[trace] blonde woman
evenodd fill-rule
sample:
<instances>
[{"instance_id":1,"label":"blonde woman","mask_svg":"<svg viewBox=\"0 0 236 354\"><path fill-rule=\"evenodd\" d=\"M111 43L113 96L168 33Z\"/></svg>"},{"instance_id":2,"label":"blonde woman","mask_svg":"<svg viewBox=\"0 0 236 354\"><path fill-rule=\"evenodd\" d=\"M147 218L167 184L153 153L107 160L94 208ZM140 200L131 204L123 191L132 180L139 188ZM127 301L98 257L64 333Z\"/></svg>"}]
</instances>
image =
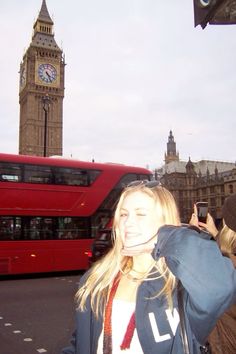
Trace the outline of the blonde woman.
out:
<instances>
[{"instance_id":1,"label":"blonde woman","mask_svg":"<svg viewBox=\"0 0 236 354\"><path fill-rule=\"evenodd\" d=\"M76 329L72 339L71 346L63 350L62 354L116 354L120 353L135 354L168 354L172 353L179 354L184 353L179 322L179 313L177 297L177 283L179 278L184 288L184 296L186 328L189 343L190 353L201 353L199 348L213 327L217 319L235 299L235 289L236 285L235 272L232 264L226 261L215 243L203 238L201 233L181 226L177 208L173 197L168 190L160 186L154 181L134 181L122 193L115 212L113 229L114 237L114 246L106 256L95 264L81 279L78 291L76 295L77 308L76 315Z\"/></svg>"}]
</instances>

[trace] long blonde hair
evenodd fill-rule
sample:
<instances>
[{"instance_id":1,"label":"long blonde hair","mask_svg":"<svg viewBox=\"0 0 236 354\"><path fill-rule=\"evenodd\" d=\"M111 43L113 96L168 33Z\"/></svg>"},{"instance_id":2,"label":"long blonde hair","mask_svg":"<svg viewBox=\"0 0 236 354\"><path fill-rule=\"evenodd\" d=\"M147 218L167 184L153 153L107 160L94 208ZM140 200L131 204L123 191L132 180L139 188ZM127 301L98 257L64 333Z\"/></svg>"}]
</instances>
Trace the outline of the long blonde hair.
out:
<instances>
[{"instance_id":1,"label":"long blonde hair","mask_svg":"<svg viewBox=\"0 0 236 354\"><path fill-rule=\"evenodd\" d=\"M157 186L150 188L141 183L139 185L135 186L126 187L121 195L114 214L113 233L113 247L108 254L94 265L90 270L85 282L76 294L76 299L79 309L83 312L86 308L86 302L90 295L91 307L96 316L103 312L109 288L112 283L119 272L128 271L132 268L132 257L124 256L121 255L121 251L123 246L119 228L120 210L124 200L129 194L139 191L145 193L155 200L157 216L158 215L162 214L163 224L180 226L180 220L178 210L173 196L165 187ZM164 258L162 257L155 262L155 273L157 274L157 278L163 278L164 282L164 285L160 293L153 295L158 296L164 293L167 299L169 306L172 307L172 292L175 286L176 281L174 276L170 271L167 266ZM142 281L148 280L148 278Z\"/></svg>"},{"instance_id":2,"label":"long blonde hair","mask_svg":"<svg viewBox=\"0 0 236 354\"><path fill-rule=\"evenodd\" d=\"M231 229L223 222L223 227L218 236L217 237L217 242L220 248L222 253L228 256L231 254L235 254L236 250L236 232Z\"/></svg>"}]
</instances>

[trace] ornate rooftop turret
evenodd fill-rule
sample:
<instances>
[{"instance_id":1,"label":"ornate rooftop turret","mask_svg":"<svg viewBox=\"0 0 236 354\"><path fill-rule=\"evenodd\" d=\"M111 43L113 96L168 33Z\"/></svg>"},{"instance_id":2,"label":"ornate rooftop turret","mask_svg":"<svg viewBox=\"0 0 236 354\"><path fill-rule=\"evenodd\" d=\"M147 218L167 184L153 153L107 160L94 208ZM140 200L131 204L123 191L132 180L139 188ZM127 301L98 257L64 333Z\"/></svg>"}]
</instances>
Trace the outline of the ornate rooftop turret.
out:
<instances>
[{"instance_id":1,"label":"ornate rooftop turret","mask_svg":"<svg viewBox=\"0 0 236 354\"><path fill-rule=\"evenodd\" d=\"M179 161L179 153L176 152L176 144L174 140L174 137L172 133L172 131L171 129L168 137L167 148L167 153L165 153L165 162L166 164L172 161Z\"/></svg>"},{"instance_id":2,"label":"ornate rooftop turret","mask_svg":"<svg viewBox=\"0 0 236 354\"><path fill-rule=\"evenodd\" d=\"M189 156L189 159L186 165L186 173L188 174L192 174L196 175L195 168L194 164L193 163L190 158Z\"/></svg>"},{"instance_id":3,"label":"ornate rooftop turret","mask_svg":"<svg viewBox=\"0 0 236 354\"><path fill-rule=\"evenodd\" d=\"M207 169L206 173L207 179L210 179L210 172L208 167L207 165Z\"/></svg>"}]
</instances>

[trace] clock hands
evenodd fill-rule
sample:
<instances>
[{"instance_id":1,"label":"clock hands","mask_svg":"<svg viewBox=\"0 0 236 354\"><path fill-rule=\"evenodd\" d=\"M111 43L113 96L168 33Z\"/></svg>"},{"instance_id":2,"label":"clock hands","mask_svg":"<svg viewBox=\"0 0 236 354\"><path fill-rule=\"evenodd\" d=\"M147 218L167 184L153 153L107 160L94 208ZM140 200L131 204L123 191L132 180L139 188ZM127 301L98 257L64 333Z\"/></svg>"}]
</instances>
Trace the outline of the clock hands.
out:
<instances>
[{"instance_id":1,"label":"clock hands","mask_svg":"<svg viewBox=\"0 0 236 354\"><path fill-rule=\"evenodd\" d=\"M47 72L49 71L45 71L47 76L48 76L50 82L54 81L53 80L52 76Z\"/></svg>"}]
</instances>

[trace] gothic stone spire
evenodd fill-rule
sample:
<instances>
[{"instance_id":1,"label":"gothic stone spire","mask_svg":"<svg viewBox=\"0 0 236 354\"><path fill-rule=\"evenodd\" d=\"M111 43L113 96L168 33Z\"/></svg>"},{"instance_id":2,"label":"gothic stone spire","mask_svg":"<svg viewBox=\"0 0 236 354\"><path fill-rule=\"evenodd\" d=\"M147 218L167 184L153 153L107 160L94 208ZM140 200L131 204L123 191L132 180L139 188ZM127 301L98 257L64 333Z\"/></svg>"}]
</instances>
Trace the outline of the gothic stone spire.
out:
<instances>
[{"instance_id":1,"label":"gothic stone spire","mask_svg":"<svg viewBox=\"0 0 236 354\"><path fill-rule=\"evenodd\" d=\"M38 20L39 20L46 23L54 25L53 24L53 22L49 14L46 3L46 0L43 0L42 3L41 9L39 13Z\"/></svg>"}]
</instances>

